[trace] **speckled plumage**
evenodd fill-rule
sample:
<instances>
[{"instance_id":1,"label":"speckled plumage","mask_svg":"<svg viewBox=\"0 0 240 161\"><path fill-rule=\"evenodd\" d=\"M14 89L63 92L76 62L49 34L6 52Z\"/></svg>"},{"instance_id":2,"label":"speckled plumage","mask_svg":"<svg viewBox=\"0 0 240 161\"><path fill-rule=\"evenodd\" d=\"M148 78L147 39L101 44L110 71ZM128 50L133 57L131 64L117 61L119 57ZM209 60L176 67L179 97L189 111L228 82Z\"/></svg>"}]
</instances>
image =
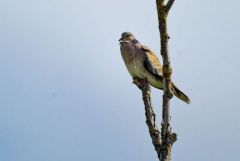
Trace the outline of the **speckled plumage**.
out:
<instances>
[{"instance_id":1,"label":"speckled plumage","mask_svg":"<svg viewBox=\"0 0 240 161\"><path fill-rule=\"evenodd\" d=\"M134 78L136 77L142 79L146 80L149 84L159 89L162 89L163 84L162 71L162 65L161 65L159 60L152 50L151 51L148 47L144 46L134 37L132 33L128 32L124 32L119 40L120 42L120 48L122 57L130 75ZM188 103L190 103L190 101L188 97L182 92L172 83L172 90L173 94L182 100Z\"/></svg>"}]
</instances>

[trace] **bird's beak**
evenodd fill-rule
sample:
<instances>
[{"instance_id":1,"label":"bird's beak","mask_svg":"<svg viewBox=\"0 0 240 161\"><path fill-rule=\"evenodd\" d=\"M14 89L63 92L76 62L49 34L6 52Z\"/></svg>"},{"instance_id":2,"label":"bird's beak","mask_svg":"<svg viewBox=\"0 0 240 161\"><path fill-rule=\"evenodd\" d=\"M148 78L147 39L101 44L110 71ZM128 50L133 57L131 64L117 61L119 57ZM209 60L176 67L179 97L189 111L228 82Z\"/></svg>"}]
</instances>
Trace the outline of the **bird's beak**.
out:
<instances>
[{"instance_id":1,"label":"bird's beak","mask_svg":"<svg viewBox=\"0 0 240 161\"><path fill-rule=\"evenodd\" d=\"M123 39L123 37L118 40L120 41L124 40Z\"/></svg>"}]
</instances>

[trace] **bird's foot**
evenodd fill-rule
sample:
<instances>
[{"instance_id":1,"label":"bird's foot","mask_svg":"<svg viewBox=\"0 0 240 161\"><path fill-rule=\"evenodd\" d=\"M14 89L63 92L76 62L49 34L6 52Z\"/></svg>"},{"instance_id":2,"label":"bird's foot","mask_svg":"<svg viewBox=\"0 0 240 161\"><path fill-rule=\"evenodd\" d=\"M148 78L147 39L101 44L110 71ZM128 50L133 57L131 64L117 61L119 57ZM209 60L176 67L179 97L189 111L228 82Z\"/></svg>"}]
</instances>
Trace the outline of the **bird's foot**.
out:
<instances>
[{"instance_id":1,"label":"bird's foot","mask_svg":"<svg viewBox=\"0 0 240 161\"><path fill-rule=\"evenodd\" d=\"M137 85L139 89L143 90L145 88L148 86L148 82L146 80L138 78L134 77L136 78L133 78L133 83Z\"/></svg>"}]
</instances>

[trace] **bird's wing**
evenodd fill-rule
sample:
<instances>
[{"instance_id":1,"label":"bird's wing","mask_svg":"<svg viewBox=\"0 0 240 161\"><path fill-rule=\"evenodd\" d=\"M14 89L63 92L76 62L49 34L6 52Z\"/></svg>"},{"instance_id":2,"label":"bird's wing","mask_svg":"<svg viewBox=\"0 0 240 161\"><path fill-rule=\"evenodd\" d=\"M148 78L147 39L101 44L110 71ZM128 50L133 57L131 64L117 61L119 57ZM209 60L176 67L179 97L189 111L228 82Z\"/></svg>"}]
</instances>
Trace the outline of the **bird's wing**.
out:
<instances>
[{"instance_id":1,"label":"bird's wing","mask_svg":"<svg viewBox=\"0 0 240 161\"><path fill-rule=\"evenodd\" d=\"M147 47L146 46L142 46L142 51L143 51L145 56L144 67L151 73L155 75L162 76L162 66L159 61L158 57Z\"/></svg>"}]
</instances>

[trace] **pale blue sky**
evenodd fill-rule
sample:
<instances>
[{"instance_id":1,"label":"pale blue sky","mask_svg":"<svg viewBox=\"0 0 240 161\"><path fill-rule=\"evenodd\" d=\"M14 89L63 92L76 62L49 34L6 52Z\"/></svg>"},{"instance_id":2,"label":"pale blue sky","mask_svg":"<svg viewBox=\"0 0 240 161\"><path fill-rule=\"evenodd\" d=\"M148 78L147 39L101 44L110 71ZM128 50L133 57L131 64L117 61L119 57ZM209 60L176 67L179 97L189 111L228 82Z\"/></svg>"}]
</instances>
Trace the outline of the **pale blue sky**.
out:
<instances>
[{"instance_id":1,"label":"pale blue sky","mask_svg":"<svg viewBox=\"0 0 240 161\"><path fill-rule=\"evenodd\" d=\"M148 160L157 161L157 156L152 145L145 121L144 109L140 91L131 83L131 79L123 63L119 49L118 40L122 32L129 31L135 34L139 41L153 49L159 56L159 37L155 1L134 0L130 1L126 0L119 1L105 0L100 1L94 0L85 1L81 0L0 0L0 157L0 161L144 161ZM240 66L240 31L240 2L236 0L229 1L219 0L207 0L197 1L177 0L169 15L170 53L172 66L174 71L173 80L182 90L190 96L193 104L187 105L174 98L171 102L172 122L173 131L178 134L178 140L174 145L172 161L239 161L240 129L240 104L239 100L240 90L240 75L238 70ZM163 92L153 89L153 100L159 121Z\"/></svg>"}]
</instances>

